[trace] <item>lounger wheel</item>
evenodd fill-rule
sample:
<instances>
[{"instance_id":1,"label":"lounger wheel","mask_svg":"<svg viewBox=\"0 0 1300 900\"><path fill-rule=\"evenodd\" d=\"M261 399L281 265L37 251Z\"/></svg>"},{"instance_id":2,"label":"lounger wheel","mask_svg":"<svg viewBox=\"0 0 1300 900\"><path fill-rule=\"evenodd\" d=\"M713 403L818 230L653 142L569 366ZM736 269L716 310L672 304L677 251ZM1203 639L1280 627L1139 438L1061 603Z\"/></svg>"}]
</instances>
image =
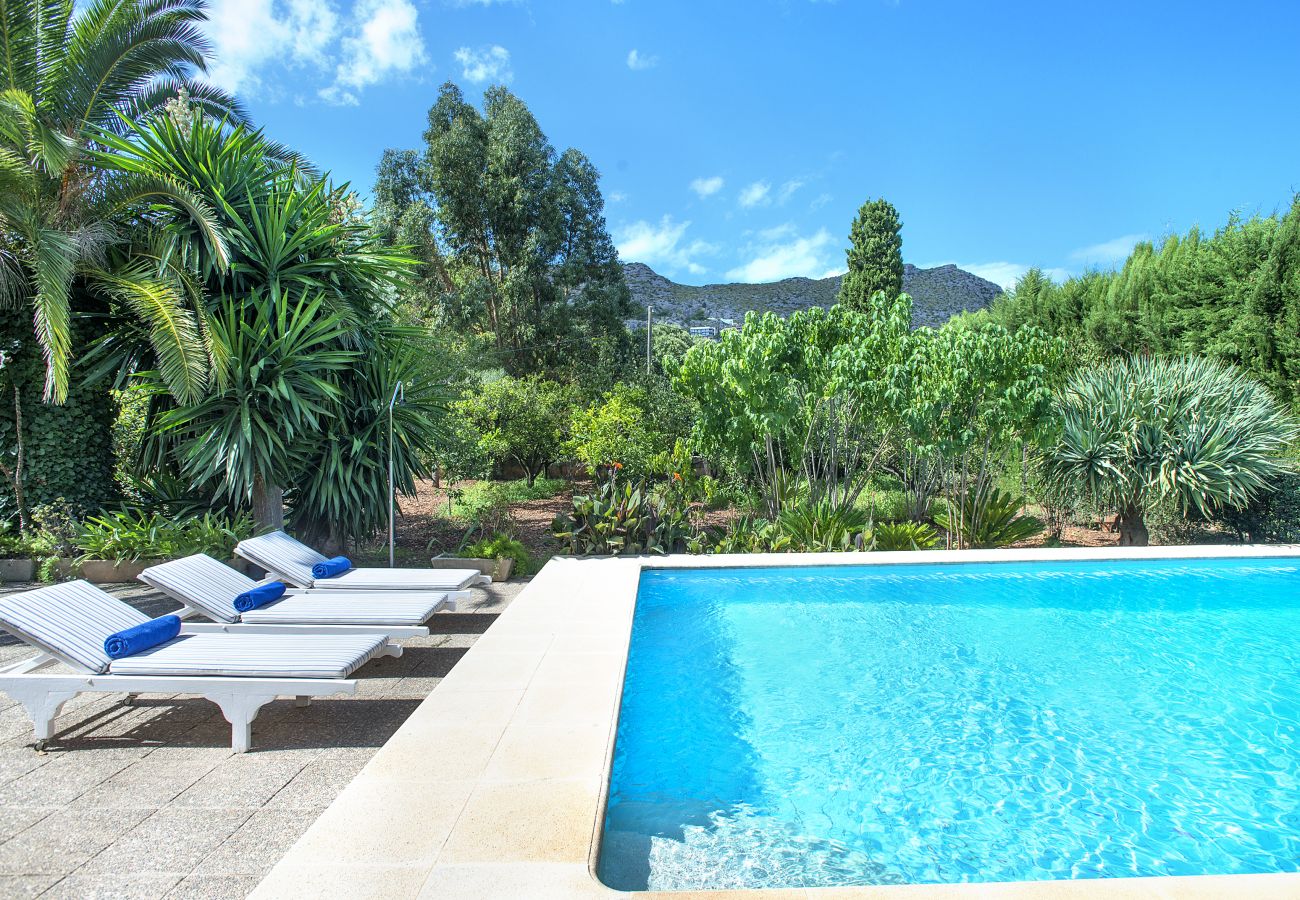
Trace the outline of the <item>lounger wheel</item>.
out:
<instances>
[{"instance_id":1,"label":"lounger wheel","mask_svg":"<svg viewBox=\"0 0 1300 900\"><path fill-rule=\"evenodd\" d=\"M37 752L45 752L48 747L48 739L37 739L34 744L34 750Z\"/></svg>"}]
</instances>

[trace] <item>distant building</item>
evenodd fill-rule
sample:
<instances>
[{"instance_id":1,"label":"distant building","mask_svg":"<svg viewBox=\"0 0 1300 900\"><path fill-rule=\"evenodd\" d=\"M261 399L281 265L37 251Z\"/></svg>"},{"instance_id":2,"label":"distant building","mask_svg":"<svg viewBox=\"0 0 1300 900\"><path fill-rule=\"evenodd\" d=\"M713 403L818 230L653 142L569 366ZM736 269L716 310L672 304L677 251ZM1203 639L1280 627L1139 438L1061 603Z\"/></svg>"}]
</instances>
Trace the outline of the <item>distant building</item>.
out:
<instances>
[{"instance_id":1,"label":"distant building","mask_svg":"<svg viewBox=\"0 0 1300 900\"><path fill-rule=\"evenodd\" d=\"M689 335L694 338L705 338L712 339L717 337L718 329L713 326L706 326L697 325L689 327Z\"/></svg>"}]
</instances>

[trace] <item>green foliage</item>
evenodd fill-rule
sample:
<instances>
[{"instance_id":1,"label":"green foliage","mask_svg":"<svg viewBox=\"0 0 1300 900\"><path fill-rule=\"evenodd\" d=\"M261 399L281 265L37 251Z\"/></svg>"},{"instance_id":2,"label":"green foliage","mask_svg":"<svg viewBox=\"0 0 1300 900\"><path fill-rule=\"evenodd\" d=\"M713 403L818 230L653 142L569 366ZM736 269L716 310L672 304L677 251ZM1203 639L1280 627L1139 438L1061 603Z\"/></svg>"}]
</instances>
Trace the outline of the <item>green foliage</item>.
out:
<instances>
[{"instance_id":1,"label":"green foliage","mask_svg":"<svg viewBox=\"0 0 1300 900\"><path fill-rule=\"evenodd\" d=\"M1234 214L1223 227L1210 236L1195 228L1183 235L1173 235L1156 244L1140 242L1117 272L1089 272L1056 285L1033 269L991 307L990 318L1012 329L1031 323L1066 339L1077 363L1089 364L1111 357L1140 353L1164 355L1195 354L1237 366L1272 390L1285 403L1294 407L1300 400L1300 274L1300 199L1298 195L1284 215L1243 219Z\"/></svg>"},{"instance_id":2,"label":"green foliage","mask_svg":"<svg viewBox=\"0 0 1300 900\"><path fill-rule=\"evenodd\" d=\"M496 527L496 523L503 522L508 518L508 508L515 504L531 501L550 499L565 490L569 483L561 479L538 478L530 485L526 479L502 481L481 480L455 492L450 509L452 517L475 525Z\"/></svg>"},{"instance_id":3,"label":"green foliage","mask_svg":"<svg viewBox=\"0 0 1300 900\"><path fill-rule=\"evenodd\" d=\"M117 407L104 387L85 383L76 367L64 402L59 405L43 402L45 363L38 343L31 335L31 319L22 310L0 308L0 513L0 518L19 522L35 507L63 499L82 509L94 509L113 500L118 493L114 478L114 458L110 435ZM19 417L23 447L22 482L26 511L19 510L13 480L18 471ZM73 327L74 343L82 345L93 332L90 321L78 321Z\"/></svg>"},{"instance_id":4,"label":"green foliage","mask_svg":"<svg viewBox=\"0 0 1300 900\"><path fill-rule=\"evenodd\" d=\"M750 516L741 516L735 520L725 529L715 535L706 535L700 543L700 549L710 553L728 554L784 552L789 549L789 538L780 531L774 522L760 517Z\"/></svg>"},{"instance_id":5,"label":"green foliage","mask_svg":"<svg viewBox=\"0 0 1300 900\"><path fill-rule=\"evenodd\" d=\"M939 538L936 532L927 524L908 521L877 523L872 530L875 549L883 551L910 551L931 549L937 546Z\"/></svg>"},{"instance_id":6,"label":"green foliage","mask_svg":"<svg viewBox=\"0 0 1300 900\"><path fill-rule=\"evenodd\" d=\"M496 359L511 374L582 370L586 381L594 370L612 372L633 350L622 320L629 310L629 295L615 249L606 229L598 173L588 158L573 148L557 154L524 103L501 85L486 90L481 113L448 81L429 112L423 152L386 150L374 191L378 224L389 240L414 247L422 262L413 302L455 329L485 332L492 336Z\"/></svg>"},{"instance_id":7,"label":"green foliage","mask_svg":"<svg viewBox=\"0 0 1300 900\"><path fill-rule=\"evenodd\" d=\"M1287 472L1276 478L1272 489L1240 508L1226 507L1216 513L1214 521L1232 530L1240 540L1250 543L1300 543L1300 474Z\"/></svg>"},{"instance_id":8,"label":"green foliage","mask_svg":"<svg viewBox=\"0 0 1300 900\"><path fill-rule=\"evenodd\" d=\"M959 539L960 546L978 549L1004 547L1033 537L1043 530L1042 523L1031 517L1019 515L1025 501L986 483L973 483L965 493L948 502L947 508L936 517L936 524Z\"/></svg>"},{"instance_id":9,"label":"green foliage","mask_svg":"<svg viewBox=\"0 0 1300 900\"><path fill-rule=\"evenodd\" d=\"M456 408L480 434L482 450L497 466L512 462L523 468L530 486L548 465L559 458L567 435L570 415L571 393L564 386L537 376L518 378L506 376L477 387L456 404Z\"/></svg>"},{"instance_id":10,"label":"green foliage","mask_svg":"<svg viewBox=\"0 0 1300 900\"><path fill-rule=\"evenodd\" d=\"M595 493L588 495L574 495L570 513L557 515L552 524L552 532L565 546L567 552L576 555L624 555L673 553L684 549L690 537L689 519L685 508L675 502L671 492L639 482L609 478L601 483Z\"/></svg>"},{"instance_id":11,"label":"green foliage","mask_svg":"<svg viewBox=\"0 0 1300 900\"><path fill-rule=\"evenodd\" d=\"M465 558L494 559L508 558L513 560L512 575L520 577L532 574L533 560L526 547L519 541L506 534L499 532L462 547L461 552Z\"/></svg>"},{"instance_id":12,"label":"green foliage","mask_svg":"<svg viewBox=\"0 0 1300 900\"><path fill-rule=\"evenodd\" d=\"M864 203L852 224L850 235L850 246L847 252L847 270L842 281L837 302L857 311L869 311L874 295L878 292L891 299L902 293L904 269L902 256L901 225L897 211L888 201L881 198Z\"/></svg>"},{"instance_id":13,"label":"green foliage","mask_svg":"<svg viewBox=\"0 0 1300 900\"><path fill-rule=\"evenodd\" d=\"M1145 513L1158 501L1173 501L1185 516L1190 510L1205 518L1225 507L1242 508L1269 492L1278 478L1293 470L1287 453L1300 430L1265 387L1240 370L1209 359L1190 357L1136 357L1105 362L1077 373L1057 396L1058 433L1047 454L1046 469L1054 481L1075 486L1087 499L1118 513L1122 543L1146 544Z\"/></svg>"},{"instance_id":14,"label":"green foliage","mask_svg":"<svg viewBox=\"0 0 1300 900\"><path fill-rule=\"evenodd\" d=\"M851 505L838 504L828 499L812 502L791 504L782 509L775 522L777 535L784 539L782 548L793 552L832 552L871 549L872 530L869 514Z\"/></svg>"},{"instance_id":15,"label":"green foliage","mask_svg":"<svg viewBox=\"0 0 1300 900\"><path fill-rule=\"evenodd\" d=\"M177 519L154 512L123 510L88 517L81 525L76 538L76 547L81 551L83 559L129 560L178 558L201 553L220 559L230 558L237 543L256 534L257 529L250 515L242 514L232 519L210 513L200 516Z\"/></svg>"},{"instance_id":16,"label":"green foliage","mask_svg":"<svg viewBox=\"0 0 1300 900\"><path fill-rule=\"evenodd\" d=\"M104 175L91 148L127 124L163 111L182 92L197 106L234 121L243 116L235 99L191 76L205 65L206 44L196 23L205 17L201 3L118 3L102 0L78 6L70 0L6 0L0 20L0 273L0 299L23 306L45 361L43 398L64 403L72 382L71 362L76 352L72 324L75 311L100 312L100 303L126 306L148 326L146 338L175 379L173 388L190 399L203 370L196 318L185 307L177 284L139 246L140 227L157 207L182 211L202 228L210 228L210 210L179 183Z\"/></svg>"},{"instance_id":17,"label":"green foliage","mask_svg":"<svg viewBox=\"0 0 1300 900\"><path fill-rule=\"evenodd\" d=\"M571 437L565 449L594 474L602 472L615 463L619 463L624 477L639 478L669 474L660 470L677 441L688 433L691 424L679 413L690 405L674 395L666 385L657 380L650 384L620 382L599 402L574 410L570 425Z\"/></svg>"},{"instance_id":18,"label":"green foliage","mask_svg":"<svg viewBox=\"0 0 1300 900\"><path fill-rule=\"evenodd\" d=\"M784 320L770 313L760 317L750 312L742 330L724 332L719 341L698 344L689 351L674 381L677 390L694 402L699 412L693 435L701 451L757 482L769 516L778 515L786 472L796 471L815 500L827 495L833 502L852 502L865 484L864 477L895 424L896 382L911 345L911 302L905 295L891 299L876 294L866 314L843 307L803 309Z\"/></svg>"}]
</instances>

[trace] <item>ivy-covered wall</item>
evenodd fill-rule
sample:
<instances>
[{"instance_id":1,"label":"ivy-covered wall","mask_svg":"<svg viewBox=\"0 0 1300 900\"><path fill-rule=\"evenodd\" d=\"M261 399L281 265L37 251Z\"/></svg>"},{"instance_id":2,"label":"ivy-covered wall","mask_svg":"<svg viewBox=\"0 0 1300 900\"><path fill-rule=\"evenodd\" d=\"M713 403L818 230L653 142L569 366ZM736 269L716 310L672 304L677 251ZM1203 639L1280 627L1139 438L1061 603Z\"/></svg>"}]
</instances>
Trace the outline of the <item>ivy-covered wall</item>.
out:
<instances>
[{"instance_id":1,"label":"ivy-covered wall","mask_svg":"<svg viewBox=\"0 0 1300 900\"><path fill-rule=\"evenodd\" d=\"M24 448L24 486L28 509L61 498L75 506L93 511L116 496L112 432L117 408L106 383L88 387L78 382L75 366L67 403L57 406L43 402L44 362L32 328L30 312L24 307L0 310L0 348L6 360L0 371L0 452L8 469L14 469L17 446L14 386L19 388ZM8 478L0 477L0 518L11 520L17 512L13 486ZM83 321L74 332L74 348L84 347L91 334Z\"/></svg>"}]
</instances>

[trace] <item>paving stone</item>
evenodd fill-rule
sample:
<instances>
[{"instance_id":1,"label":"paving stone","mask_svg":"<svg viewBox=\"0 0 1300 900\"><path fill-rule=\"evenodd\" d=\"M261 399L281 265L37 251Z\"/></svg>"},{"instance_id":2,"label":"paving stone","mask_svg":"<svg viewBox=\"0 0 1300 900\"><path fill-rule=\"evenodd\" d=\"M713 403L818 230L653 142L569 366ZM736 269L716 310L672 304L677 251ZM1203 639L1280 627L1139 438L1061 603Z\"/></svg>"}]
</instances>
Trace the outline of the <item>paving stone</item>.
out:
<instances>
[{"instance_id":1,"label":"paving stone","mask_svg":"<svg viewBox=\"0 0 1300 900\"><path fill-rule=\"evenodd\" d=\"M51 813L0 846L0 873L15 875L50 874L68 874L135 827L155 811L148 809L78 810L62 809Z\"/></svg>"},{"instance_id":2,"label":"paving stone","mask_svg":"<svg viewBox=\"0 0 1300 900\"><path fill-rule=\"evenodd\" d=\"M22 707L0 694L0 897L106 897L243 898L347 786L487 628L523 585L516 583L479 591L456 614L439 614L431 624L437 634L404 642L404 656L377 661L361 670L359 696L321 699L302 709L288 699L266 705L254 725L253 753L232 754L229 727L215 704L193 695L145 694L126 706L123 694L84 694L68 702L58 720L51 752L33 751L31 723ZM152 616L175 606L142 587L109 588ZM0 633L0 666L30 656L32 650ZM381 878L366 889L387 883Z\"/></svg>"},{"instance_id":3,"label":"paving stone","mask_svg":"<svg viewBox=\"0 0 1300 900\"><path fill-rule=\"evenodd\" d=\"M166 896L167 900L244 900L260 881L263 873L256 875L191 875L176 884Z\"/></svg>"},{"instance_id":4,"label":"paving stone","mask_svg":"<svg viewBox=\"0 0 1300 900\"><path fill-rule=\"evenodd\" d=\"M35 824L44 818L62 807L30 806L0 806L0 842L6 841Z\"/></svg>"},{"instance_id":5,"label":"paving stone","mask_svg":"<svg viewBox=\"0 0 1300 900\"><path fill-rule=\"evenodd\" d=\"M312 819L295 809L262 809L253 814L243 825L199 863L193 871L195 875L234 875L263 876L298 839L312 823Z\"/></svg>"},{"instance_id":6,"label":"paving stone","mask_svg":"<svg viewBox=\"0 0 1300 900\"><path fill-rule=\"evenodd\" d=\"M187 875L209 854L247 821L253 812L246 809L187 809L173 806L157 811L89 861L77 874L110 874L130 871L160 874Z\"/></svg>"},{"instance_id":7,"label":"paving stone","mask_svg":"<svg viewBox=\"0 0 1300 900\"><path fill-rule=\"evenodd\" d=\"M101 874L78 872L62 879L41 895L42 900L117 900L156 900L165 896L180 880L179 876L128 869L124 872L107 873Z\"/></svg>"},{"instance_id":8,"label":"paving stone","mask_svg":"<svg viewBox=\"0 0 1300 900\"><path fill-rule=\"evenodd\" d=\"M22 875L18 876L0 875L0 895L8 900L25 900L36 897L60 879L58 875Z\"/></svg>"}]
</instances>

